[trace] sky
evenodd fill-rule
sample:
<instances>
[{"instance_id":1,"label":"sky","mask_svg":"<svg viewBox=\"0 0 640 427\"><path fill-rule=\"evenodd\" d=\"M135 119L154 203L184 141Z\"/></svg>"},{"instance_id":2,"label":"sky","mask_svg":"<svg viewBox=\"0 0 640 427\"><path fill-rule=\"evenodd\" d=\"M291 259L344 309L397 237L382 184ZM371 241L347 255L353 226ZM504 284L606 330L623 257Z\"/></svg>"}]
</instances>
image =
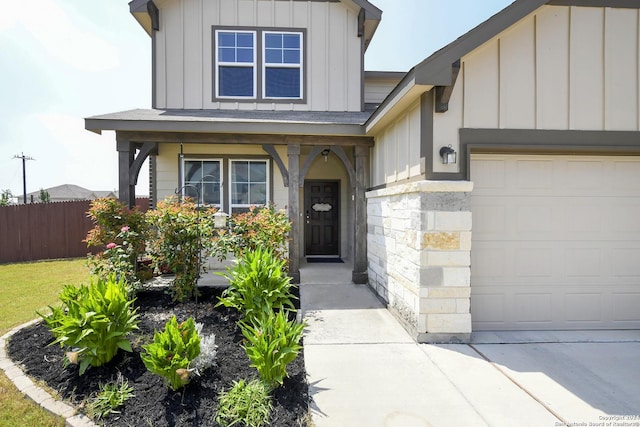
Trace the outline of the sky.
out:
<instances>
[{"instance_id":1,"label":"sky","mask_svg":"<svg viewBox=\"0 0 640 427\"><path fill-rule=\"evenodd\" d=\"M74 184L93 190L117 190L117 156L114 131L98 135L84 129L84 117L151 106L151 39L128 11L128 0L12 0L6 2L0 15L0 190L10 189L15 197L23 194L23 162L13 157L24 155L35 159L26 161L26 190L31 192L64 184ZM383 11L382 20L365 56L365 69L375 71L407 71L430 55L510 4L512 0L369 0ZM148 194L148 173L144 166L135 191L139 195Z\"/></svg>"}]
</instances>

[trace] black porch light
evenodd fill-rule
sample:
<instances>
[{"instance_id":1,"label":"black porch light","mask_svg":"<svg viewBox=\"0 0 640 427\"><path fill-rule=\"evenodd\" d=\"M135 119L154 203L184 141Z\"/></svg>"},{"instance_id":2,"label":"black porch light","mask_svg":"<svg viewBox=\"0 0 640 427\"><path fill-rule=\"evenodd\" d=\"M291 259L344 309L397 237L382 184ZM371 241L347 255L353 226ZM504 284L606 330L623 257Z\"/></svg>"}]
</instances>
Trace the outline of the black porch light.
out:
<instances>
[{"instance_id":1,"label":"black porch light","mask_svg":"<svg viewBox=\"0 0 640 427\"><path fill-rule=\"evenodd\" d=\"M457 154L455 150L449 145L450 146L445 146L440 149L439 153L441 157L443 165L444 164L455 164L457 161Z\"/></svg>"}]
</instances>

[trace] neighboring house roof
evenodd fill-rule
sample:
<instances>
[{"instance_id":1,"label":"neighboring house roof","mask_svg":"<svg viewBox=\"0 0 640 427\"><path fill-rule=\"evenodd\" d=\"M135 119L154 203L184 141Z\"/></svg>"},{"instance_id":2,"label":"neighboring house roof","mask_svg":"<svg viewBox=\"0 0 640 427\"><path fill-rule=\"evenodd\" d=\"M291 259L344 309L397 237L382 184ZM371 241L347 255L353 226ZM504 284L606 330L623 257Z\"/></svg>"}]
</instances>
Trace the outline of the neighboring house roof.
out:
<instances>
[{"instance_id":1,"label":"neighboring house roof","mask_svg":"<svg viewBox=\"0 0 640 427\"><path fill-rule=\"evenodd\" d=\"M115 193L110 191L94 191L72 184L66 184L57 186L45 189L48 193L51 201L89 200L105 197L117 197ZM38 191L27 194L27 200L30 202L32 196L35 201L39 201L40 191L39 189Z\"/></svg>"},{"instance_id":2,"label":"neighboring house roof","mask_svg":"<svg viewBox=\"0 0 640 427\"><path fill-rule=\"evenodd\" d=\"M232 110L194 110L172 109L165 110L151 109L137 109L85 118L85 128L99 134L103 130L130 131L195 132L222 133L289 134L293 135L306 134L345 136L362 136L364 131L362 126L370 116L371 111L359 112L280 111Z\"/></svg>"},{"instance_id":3,"label":"neighboring house roof","mask_svg":"<svg viewBox=\"0 0 640 427\"><path fill-rule=\"evenodd\" d=\"M382 11L366 0L312 0L315 1L327 1L332 2L339 1L356 7L363 11L364 25L365 48L368 46L381 20L382 15ZM157 16L153 16L158 10L151 0L132 0L129 4L130 12L150 36L153 29L159 30L159 22L157 22Z\"/></svg>"}]
</instances>

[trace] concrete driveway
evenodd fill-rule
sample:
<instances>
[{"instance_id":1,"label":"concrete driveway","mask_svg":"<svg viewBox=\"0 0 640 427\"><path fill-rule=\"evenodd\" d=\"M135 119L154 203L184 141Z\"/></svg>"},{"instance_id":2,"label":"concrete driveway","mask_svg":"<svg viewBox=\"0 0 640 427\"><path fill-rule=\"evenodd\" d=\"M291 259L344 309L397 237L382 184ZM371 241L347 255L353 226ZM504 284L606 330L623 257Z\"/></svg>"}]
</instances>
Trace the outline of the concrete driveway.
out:
<instances>
[{"instance_id":1,"label":"concrete driveway","mask_svg":"<svg viewBox=\"0 0 640 427\"><path fill-rule=\"evenodd\" d=\"M511 334L475 334L473 344L439 345L416 344L366 286L342 283L326 275L302 277L301 298L303 315L308 323L304 343L305 360L311 386L313 419L317 427L398 426L406 427L441 426L640 426L640 331L591 333ZM525 343L527 337L538 342Z\"/></svg>"}]
</instances>

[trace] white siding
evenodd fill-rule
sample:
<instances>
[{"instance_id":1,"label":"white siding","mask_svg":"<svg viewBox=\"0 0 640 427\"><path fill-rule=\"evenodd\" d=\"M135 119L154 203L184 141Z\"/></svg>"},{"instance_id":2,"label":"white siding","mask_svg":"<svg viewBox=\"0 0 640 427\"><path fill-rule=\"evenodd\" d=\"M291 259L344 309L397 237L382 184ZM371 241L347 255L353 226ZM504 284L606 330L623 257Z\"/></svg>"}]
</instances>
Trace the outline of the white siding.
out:
<instances>
[{"instance_id":1,"label":"white siding","mask_svg":"<svg viewBox=\"0 0 640 427\"><path fill-rule=\"evenodd\" d=\"M458 78L458 84L464 83L464 121L460 127L497 128L605 130L638 130L638 54L638 9L544 6L463 58L463 79Z\"/></svg>"},{"instance_id":2,"label":"white siding","mask_svg":"<svg viewBox=\"0 0 640 427\"><path fill-rule=\"evenodd\" d=\"M376 144L373 150L372 177L372 186L400 181L419 176L422 172L421 167L420 115L420 103L416 102L408 109L406 113L384 130L376 139Z\"/></svg>"},{"instance_id":3,"label":"white siding","mask_svg":"<svg viewBox=\"0 0 640 427\"><path fill-rule=\"evenodd\" d=\"M365 78L364 87L364 102L372 104L380 104L389 94L395 87L399 83L400 79L372 78Z\"/></svg>"},{"instance_id":4,"label":"white siding","mask_svg":"<svg viewBox=\"0 0 640 427\"><path fill-rule=\"evenodd\" d=\"M476 128L639 131L640 110L639 105L639 9L544 6L462 58L462 66L447 113L434 113L434 147L433 166L435 172L457 171L441 164L437 151L441 146L450 144L459 152L459 128Z\"/></svg>"},{"instance_id":5,"label":"white siding","mask_svg":"<svg viewBox=\"0 0 640 427\"><path fill-rule=\"evenodd\" d=\"M340 2L240 0L166 0L157 2L160 10L161 28L156 34L156 108L228 109L264 109L330 111L361 111L361 85L362 73L361 40L357 35L357 10L352 10ZM213 102L212 65L212 26L227 26L281 28L299 28L307 30L305 63L306 87L306 103Z\"/></svg>"}]
</instances>

